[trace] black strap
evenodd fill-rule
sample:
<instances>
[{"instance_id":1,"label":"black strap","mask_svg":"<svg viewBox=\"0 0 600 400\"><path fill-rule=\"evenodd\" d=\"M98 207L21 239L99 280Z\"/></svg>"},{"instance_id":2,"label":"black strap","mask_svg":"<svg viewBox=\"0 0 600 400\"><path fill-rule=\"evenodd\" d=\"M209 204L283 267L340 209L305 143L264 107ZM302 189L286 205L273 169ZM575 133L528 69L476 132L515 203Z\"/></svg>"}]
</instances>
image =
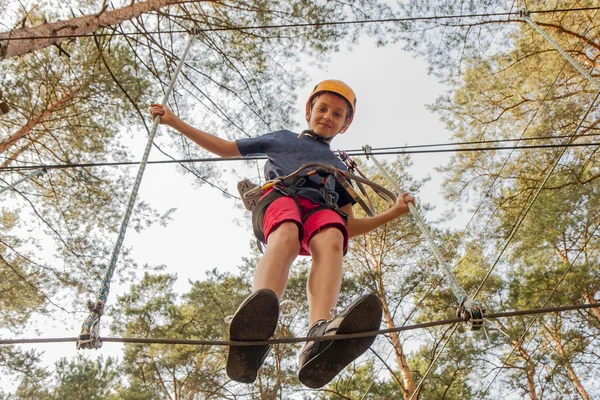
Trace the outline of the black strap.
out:
<instances>
[{"instance_id":1,"label":"black strap","mask_svg":"<svg viewBox=\"0 0 600 400\"><path fill-rule=\"evenodd\" d=\"M273 190L263 197L252 211L252 221L253 231L257 239L261 242L266 244L266 239L264 235L264 218L267 208L277 199L284 196L288 196L293 198L297 206L300 214L300 205L295 195L287 188L276 185Z\"/></svg>"}]
</instances>

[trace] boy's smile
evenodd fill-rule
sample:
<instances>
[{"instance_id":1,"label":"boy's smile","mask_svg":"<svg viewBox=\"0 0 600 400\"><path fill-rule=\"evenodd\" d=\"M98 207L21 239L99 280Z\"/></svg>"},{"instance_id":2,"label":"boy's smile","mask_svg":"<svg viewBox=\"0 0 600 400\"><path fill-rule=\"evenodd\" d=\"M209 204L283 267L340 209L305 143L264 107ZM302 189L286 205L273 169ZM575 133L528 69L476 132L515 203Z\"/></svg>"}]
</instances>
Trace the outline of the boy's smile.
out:
<instances>
[{"instance_id":1,"label":"boy's smile","mask_svg":"<svg viewBox=\"0 0 600 400\"><path fill-rule=\"evenodd\" d=\"M318 135L324 138L332 138L339 133L344 133L347 127L347 118L349 110L347 102L341 97L335 94L326 92L318 96L306 117L310 129Z\"/></svg>"}]
</instances>

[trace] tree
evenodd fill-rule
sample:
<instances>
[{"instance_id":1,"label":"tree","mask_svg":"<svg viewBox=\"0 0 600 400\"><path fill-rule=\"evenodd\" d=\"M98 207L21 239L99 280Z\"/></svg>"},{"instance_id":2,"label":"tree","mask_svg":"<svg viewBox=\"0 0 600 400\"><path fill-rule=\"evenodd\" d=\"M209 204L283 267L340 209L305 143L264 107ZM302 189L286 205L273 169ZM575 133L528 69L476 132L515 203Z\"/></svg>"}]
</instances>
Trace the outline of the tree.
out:
<instances>
[{"instance_id":1,"label":"tree","mask_svg":"<svg viewBox=\"0 0 600 400\"><path fill-rule=\"evenodd\" d=\"M389 6L375 0L364 0L341 3L305 2L182 2L152 0L144 2L107 3L98 1L62 3L61 9L35 1L3 6L4 25L14 27L0 36L2 58L3 98L12 111L0 119L0 150L2 179L6 185L24 176L23 167L131 160L129 150L122 145L127 135L150 129L144 109L167 87L191 28L196 28L194 45L178 81L170 105L182 115L201 115L201 126L231 138L249 135L290 125L295 88L305 80L301 58L318 59L355 40L362 27L336 26L254 29L250 26L313 24L326 20L391 16ZM40 301L34 296L27 312L43 312L54 291L68 302L81 292L94 292L106 266L132 182L131 172L111 167L51 169L48 174L22 183L13 193L2 218L15 218L15 230L35 232L31 239L8 242L8 237L2 237L3 276L13 274L3 282L38 288ZM159 213L142 200L137 203L129 229L142 229L150 223L167 222L170 209ZM203 153L180 137L167 134L158 138L155 146L174 149L182 156L196 156ZM218 169L210 164L199 166L182 165L185 171L195 174L199 184L218 179ZM123 248L117 277L127 280L135 264ZM55 259L47 261L38 256L41 243ZM38 37L48 31L52 37L70 31L69 37L46 40ZM384 28L373 26L367 29L384 41ZM35 41L23 40L23 35L35 35ZM77 32L88 34L79 38Z\"/></svg>"},{"instance_id":2,"label":"tree","mask_svg":"<svg viewBox=\"0 0 600 400\"><path fill-rule=\"evenodd\" d=\"M109 357L105 362L101 356L94 361L85 358L80 354L76 359L69 361L63 358L56 362L53 380L46 370L44 385L32 385L32 381L29 377L22 380L16 393L19 399L49 400L58 398L68 400L99 399L115 399L115 388L119 386L119 371L115 360Z\"/></svg>"},{"instance_id":3,"label":"tree","mask_svg":"<svg viewBox=\"0 0 600 400\"><path fill-rule=\"evenodd\" d=\"M0 59L18 56L52 45L57 45L70 39L70 37L58 36L66 34L75 36L92 33L100 29L118 25L124 21L135 19L146 13L157 11L170 6L183 3L179 0L156 0L137 3L118 9L108 10L108 5L105 1L98 14L84 16L40 25L28 28L24 27L15 29L10 32L0 34L0 39L3 43L0 47Z\"/></svg>"},{"instance_id":4,"label":"tree","mask_svg":"<svg viewBox=\"0 0 600 400\"><path fill-rule=\"evenodd\" d=\"M41 354L33 350L27 351L11 346L3 346L0 350L0 366L5 372L1 379L3 389L7 389L16 382L20 382L17 391L20 398L29 399L36 399L39 394L46 395L48 392L45 387L45 381L49 376L49 372L44 368L39 366L41 358ZM5 398L11 398L10 395Z\"/></svg>"},{"instance_id":5,"label":"tree","mask_svg":"<svg viewBox=\"0 0 600 400\"><path fill-rule=\"evenodd\" d=\"M408 46L428 58L433 72L452 88L430 107L441 115L457 142L524 138L528 142L513 142L522 145L566 144L570 135L580 147L539 149L513 151L468 151L457 153L445 169L445 197L456 204L469 204L478 211L464 239L468 246L476 246L486 258L495 259L500 251L505 251L503 258L496 260L493 268L505 281L500 285L487 281L484 287L496 288L494 304L505 310L597 301L597 275L589 263L596 264L598 239L598 168L597 147L590 135L597 131L598 114L594 109L586 116L596 94L589 82L567 63L543 38L521 19L479 18L440 23L436 28L413 25L412 29L420 32L419 41L410 41ZM587 398L594 386L587 376L588 371L595 369L595 345L587 339L597 336L597 311L564 317L540 316L535 322L517 318L499 322L491 339L503 343L499 348L489 349L485 361L490 372L482 387L506 384L532 399L568 393ZM586 69L597 70L599 50L596 41L600 21L595 10L535 14L532 18ZM408 3L407 10L413 13L424 11L449 14L459 12L483 14L502 10L503 2L472 3L467 2L427 1ZM546 3L533 1L523 4L530 10L543 9ZM531 210L526 209L551 171ZM552 6L571 8L572 3L560 2ZM593 2L577 2L578 7L594 6Z\"/></svg>"},{"instance_id":6,"label":"tree","mask_svg":"<svg viewBox=\"0 0 600 400\"><path fill-rule=\"evenodd\" d=\"M261 370L256 383L251 386L231 382L223 372L227 351L226 347L206 346L126 344L123 365L130 384L119 395L140 392L147 394L148 398L225 398L250 393L264 399L274 399L298 385L295 370L294 354L299 346L274 346L268 361ZM228 336L228 327L223 321L226 316L234 313L238 305L250 292L246 273L235 276L211 271L205 281L193 283L192 289L179 300L171 288L176 277L168 275L148 275L138 284L133 286L131 293L120 298L120 303L116 311L118 323L113 323L113 330L120 335L180 339L226 340ZM293 335L291 324L295 319L282 318L277 335L283 337Z\"/></svg>"}]
</instances>

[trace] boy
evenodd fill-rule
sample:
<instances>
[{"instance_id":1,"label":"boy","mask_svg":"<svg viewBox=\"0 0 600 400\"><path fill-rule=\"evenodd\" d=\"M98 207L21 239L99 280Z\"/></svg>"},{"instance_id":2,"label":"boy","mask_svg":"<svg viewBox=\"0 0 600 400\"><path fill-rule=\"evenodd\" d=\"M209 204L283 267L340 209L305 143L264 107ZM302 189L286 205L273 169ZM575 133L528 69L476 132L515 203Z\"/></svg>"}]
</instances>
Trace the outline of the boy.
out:
<instances>
[{"instance_id":1,"label":"boy","mask_svg":"<svg viewBox=\"0 0 600 400\"><path fill-rule=\"evenodd\" d=\"M372 217L354 218L352 211L353 199L332 175L323 183L320 176L313 176L276 189L283 194L265 195L252 213L262 210L265 215L254 215L256 236L269 244L255 271L252 294L240 305L230 324L230 340L268 340L275 333L279 312L279 299L283 296L291 264L299 254L312 256L312 263L307 283L307 294L309 306L309 337L372 331L379 330L382 315L381 302L374 294L362 295L338 315L330 316L335 309L342 281L342 260L350 237L366 233L408 212L407 202L414 202L414 198L406 193L402 194L394 207ZM355 94L349 86L339 80L327 80L317 84L306 102L306 120L309 128L300 135L287 130L275 132L256 138L228 141L192 127L181 120L166 107L152 103L150 110L152 117L161 116L160 122L177 130L208 151L223 157L233 157L266 154L268 158L265 168L266 180L288 175L309 162L328 164L340 169L346 169L345 165L332 153L329 144L336 135L345 133L354 118L356 102ZM375 337L317 342L308 341L300 353L299 381L311 388L322 387L371 346ZM271 346L230 346L226 372L233 381L252 383Z\"/></svg>"}]
</instances>

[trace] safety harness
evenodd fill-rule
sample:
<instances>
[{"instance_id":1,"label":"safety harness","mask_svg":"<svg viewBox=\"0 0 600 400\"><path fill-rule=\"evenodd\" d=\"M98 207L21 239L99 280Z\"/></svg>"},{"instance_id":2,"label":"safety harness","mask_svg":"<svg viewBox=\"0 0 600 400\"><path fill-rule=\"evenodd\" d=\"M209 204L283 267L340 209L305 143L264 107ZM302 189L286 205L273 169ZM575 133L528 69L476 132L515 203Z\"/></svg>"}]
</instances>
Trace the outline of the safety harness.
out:
<instances>
[{"instance_id":1,"label":"safety harness","mask_svg":"<svg viewBox=\"0 0 600 400\"><path fill-rule=\"evenodd\" d=\"M363 177L358 176L346 171L321 163L309 163L290 174L267 182L262 186L255 184L248 180L241 181L238 185L239 192L246 208L252 212L252 224L255 235L260 242L266 243L263 226L264 214L271 203L282 196L287 196L292 198L300 209L296 193L299 189L309 187L318 189L325 201L318 207L312 210L303 218L303 222L311 215L323 209L331 209L340 214L346 224L348 216L339 209L333 196L325 190L325 184L328 178L332 176L337 179L353 199L357 201L369 216L373 216L374 212L370 198L368 202L371 206L370 208L365 201L354 189L349 181L355 181L363 194L368 197L362 184L368 185L391 206L396 203L396 196L388 190ZM313 175L321 176L321 183L317 184L308 178Z\"/></svg>"}]
</instances>

